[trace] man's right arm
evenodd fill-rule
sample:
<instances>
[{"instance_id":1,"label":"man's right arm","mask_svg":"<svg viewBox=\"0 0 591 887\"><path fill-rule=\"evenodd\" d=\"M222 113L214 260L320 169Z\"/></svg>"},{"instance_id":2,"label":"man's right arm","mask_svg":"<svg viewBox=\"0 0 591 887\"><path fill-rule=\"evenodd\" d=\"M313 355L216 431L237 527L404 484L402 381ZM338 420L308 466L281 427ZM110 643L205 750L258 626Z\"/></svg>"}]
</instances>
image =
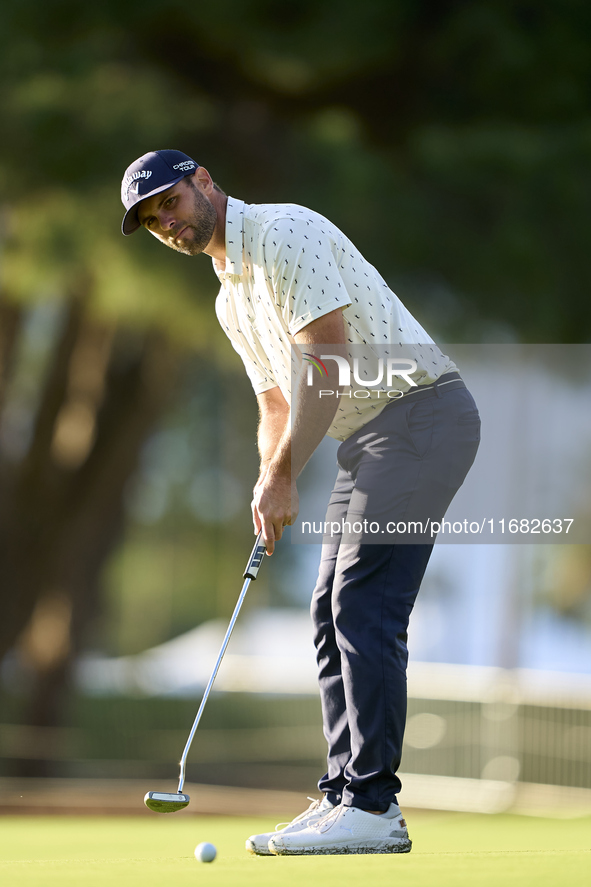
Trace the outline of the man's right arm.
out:
<instances>
[{"instance_id":1,"label":"man's right arm","mask_svg":"<svg viewBox=\"0 0 591 887\"><path fill-rule=\"evenodd\" d=\"M260 457L260 464L259 479L265 475L267 466L276 453L277 446L289 422L290 408L279 387L274 387L257 396L259 407L259 422L257 440Z\"/></svg>"},{"instance_id":2,"label":"man's right arm","mask_svg":"<svg viewBox=\"0 0 591 887\"><path fill-rule=\"evenodd\" d=\"M257 395L259 407L259 421L257 441L260 457L259 476L253 492L252 510L255 533L258 533L261 528L261 522L255 504L258 487L263 484L269 466L277 452L278 446L290 422L290 408L279 387L275 387Z\"/></svg>"}]
</instances>

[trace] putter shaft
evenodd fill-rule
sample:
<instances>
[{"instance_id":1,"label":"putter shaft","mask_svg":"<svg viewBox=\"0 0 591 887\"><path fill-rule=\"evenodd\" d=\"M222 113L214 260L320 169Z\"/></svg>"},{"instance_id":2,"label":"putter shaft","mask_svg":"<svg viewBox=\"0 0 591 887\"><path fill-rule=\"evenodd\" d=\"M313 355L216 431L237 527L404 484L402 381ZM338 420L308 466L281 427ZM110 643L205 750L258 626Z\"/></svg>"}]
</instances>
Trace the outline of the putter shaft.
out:
<instances>
[{"instance_id":1,"label":"putter shaft","mask_svg":"<svg viewBox=\"0 0 591 887\"><path fill-rule=\"evenodd\" d=\"M256 579L266 549L264 543L261 543L262 533L259 533L249 559L244 575L245 580L222 644L219 654L205 690L201 703L182 754L180 761L180 774L177 792L182 793L185 780L186 761L190 749L206 703L220 666L245 597L251 580Z\"/></svg>"}]
</instances>

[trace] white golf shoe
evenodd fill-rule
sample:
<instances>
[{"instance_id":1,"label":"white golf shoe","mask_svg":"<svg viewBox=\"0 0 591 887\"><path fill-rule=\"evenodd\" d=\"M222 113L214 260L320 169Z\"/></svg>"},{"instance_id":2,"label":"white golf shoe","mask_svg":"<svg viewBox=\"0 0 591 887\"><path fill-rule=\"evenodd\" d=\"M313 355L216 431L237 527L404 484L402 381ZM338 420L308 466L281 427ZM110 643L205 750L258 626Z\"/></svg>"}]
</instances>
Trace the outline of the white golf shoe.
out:
<instances>
[{"instance_id":1,"label":"white golf shoe","mask_svg":"<svg viewBox=\"0 0 591 887\"><path fill-rule=\"evenodd\" d=\"M292 834L304 829L308 826L319 821L335 808L325 797L321 800L308 799L312 802L309 807L290 822L277 824L275 831L251 836L246 840L246 850L253 854L270 856L269 840L279 834L284 835Z\"/></svg>"},{"instance_id":2,"label":"white golf shoe","mask_svg":"<svg viewBox=\"0 0 591 887\"><path fill-rule=\"evenodd\" d=\"M406 853L410 851L412 844L409 838L405 821L398 806L393 803L385 813L376 815L354 807L346 807L341 804L335 807L327 815L304 828L293 832L282 831L271 836L268 843L269 851L274 855L364 854Z\"/></svg>"}]
</instances>

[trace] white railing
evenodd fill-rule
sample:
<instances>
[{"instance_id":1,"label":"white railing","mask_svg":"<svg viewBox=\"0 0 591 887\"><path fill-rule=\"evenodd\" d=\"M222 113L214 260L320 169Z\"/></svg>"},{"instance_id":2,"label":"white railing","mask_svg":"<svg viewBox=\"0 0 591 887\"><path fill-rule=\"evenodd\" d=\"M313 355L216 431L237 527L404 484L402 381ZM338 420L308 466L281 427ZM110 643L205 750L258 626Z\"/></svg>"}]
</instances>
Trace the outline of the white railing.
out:
<instances>
[{"instance_id":1,"label":"white railing","mask_svg":"<svg viewBox=\"0 0 591 887\"><path fill-rule=\"evenodd\" d=\"M409 696L407 724L401 771L403 786L400 802L409 807L485 812L516 811L535 814L564 815L591 814L591 675L515 670L437 663L410 663L408 683ZM227 717L228 728L202 728L190 758L192 765L248 765L262 767L271 784L279 786L287 764L311 780L324 763L325 747L315 704L310 706L314 685L310 682L305 693L290 695L291 727L283 722L277 695L268 696L258 726L232 726ZM186 737L186 728L147 729L130 715L129 722L119 724L126 741L113 750L114 758L94 760L92 738L79 726L61 729L0 724L0 759L43 759L57 762L81 775L129 773L131 762L144 774L173 760ZM237 693L248 674L248 657L244 657L241 683L231 689ZM134 754L134 762L128 761L130 747Z\"/></svg>"},{"instance_id":2,"label":"white railing","mask_svg":"<svg viewBox=\"0 0 591 887\"><path fill-rule=\"evenodd\" d=\"M489 812L512 809L530 813L556 811L591 812L591 676L430 663L413 663L409 669L409 704L402 769L404 786L400 801L408 806Z\"/></svg>"}]
</instances>

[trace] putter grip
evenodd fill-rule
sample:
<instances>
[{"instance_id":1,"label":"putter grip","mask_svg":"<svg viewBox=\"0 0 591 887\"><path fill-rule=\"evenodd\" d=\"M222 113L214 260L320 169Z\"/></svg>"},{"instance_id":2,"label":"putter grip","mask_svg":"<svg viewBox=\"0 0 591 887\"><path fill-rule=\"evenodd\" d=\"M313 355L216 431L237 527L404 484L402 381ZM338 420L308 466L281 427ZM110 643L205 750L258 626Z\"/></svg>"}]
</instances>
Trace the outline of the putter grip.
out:
<instances>
[{"instance_id":1,"label":"putter grip","mask_svg":"<svg viewBox=\"0 0 591 887\"><path fill-rule=\"evenodd\" d=\"M253 549L249 559L247 567L242 578L256 580L266 549L264 542L262 542L262 534L259 533Z\"/></svg>"}]
</instances>

